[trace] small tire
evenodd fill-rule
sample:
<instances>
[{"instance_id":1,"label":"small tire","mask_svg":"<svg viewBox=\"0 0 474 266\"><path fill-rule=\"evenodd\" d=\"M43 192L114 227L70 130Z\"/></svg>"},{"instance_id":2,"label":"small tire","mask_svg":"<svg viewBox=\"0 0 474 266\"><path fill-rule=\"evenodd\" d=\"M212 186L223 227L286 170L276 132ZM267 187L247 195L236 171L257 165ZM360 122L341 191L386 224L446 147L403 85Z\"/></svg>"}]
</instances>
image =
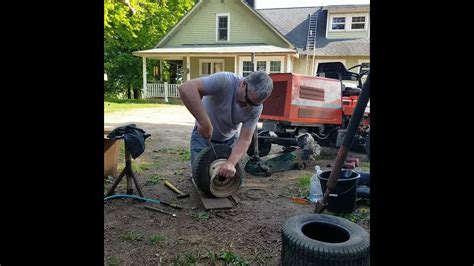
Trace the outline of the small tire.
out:
<instances>
[{"instance_id":1,"label":"small tire","mask_svg":"<svg viewBox=\"0 0 474 266\"><path fill-rule=\"evenodd\" d=\"M304 162L300 162L302 163L297 163L296 166L298 170L304 170L306 167L306 163Z\"/></svg>"},{"instance_id":2,"label":"small tire","mask_svg":"<svg viewBox=\"0 0 474 266\"><path fill-rule=\"evenodd\" d=\"M346 219L335 216L320 214L308 214L306 213L295 216L289 218L283 226L282 235L282 240L281 259L282 265L310 265L327 266L336 265L359 266L370 265L370 247L369 234L360 226Z\"/></svg>"},{"instance_id":3,"label":"small tire","mask_svg":"<svg viewBox=\"0 0 474 266\"><path fill-rule=\"evenodd\" d=\"M217 158L210 146L209 146L200 151L196 157L193 170L193 179L199 189L208 196L215 197L210 190L210 185L211 177L209 171L210 166L212 162L218 159L228 159L232 150L229 146L218 144L213 145ZM237 176L240 178L240 182L239 186L241 185L244 177L242 169L239 162L234 168L236 168L236 172L235 176Z\"/></svg>"},{"instance_id":4,"label":"small tire","mask_svg":"<svg viewBox=\"0 0 474 266\"><path fill-rule=\"evenodd\" d=\"M258 140L259 157L263 157L268 155L270 153L272 144L269 140L261 139ZM252 140L248 148L247 153L248 156L251 156L255 154L254 144L254 140L252 137ZM259 131L259 135L262 136L270 136L269 132L266 131L262 132Z\"/></svg>"}]
</instances>

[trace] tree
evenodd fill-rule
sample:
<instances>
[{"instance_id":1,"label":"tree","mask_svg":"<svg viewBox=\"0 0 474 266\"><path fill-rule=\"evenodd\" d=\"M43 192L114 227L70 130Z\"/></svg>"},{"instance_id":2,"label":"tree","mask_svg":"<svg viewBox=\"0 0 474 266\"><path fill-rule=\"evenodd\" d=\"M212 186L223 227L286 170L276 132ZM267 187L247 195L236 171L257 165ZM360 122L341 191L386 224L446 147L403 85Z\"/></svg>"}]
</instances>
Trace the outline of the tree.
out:
<instances>
[{"instance_id":1,"label":"tree","mask_svg":"<svg viewBox=\"0 0 474 266\"><path fill-rule=\"evenodd\" d=\"M108 80L104 89L105 93L111 95L127 92L128 98L132 98L132 92L134 92L134 98L138 98L142 82L142 59L133 55L132 52L141 50L150 49L162 38L195 3L195 0L132 0L128 1L110 0L104 0L104 69L108 76ZM153 71L147 71L149 74Z\"/></svg>"}]
</instances>

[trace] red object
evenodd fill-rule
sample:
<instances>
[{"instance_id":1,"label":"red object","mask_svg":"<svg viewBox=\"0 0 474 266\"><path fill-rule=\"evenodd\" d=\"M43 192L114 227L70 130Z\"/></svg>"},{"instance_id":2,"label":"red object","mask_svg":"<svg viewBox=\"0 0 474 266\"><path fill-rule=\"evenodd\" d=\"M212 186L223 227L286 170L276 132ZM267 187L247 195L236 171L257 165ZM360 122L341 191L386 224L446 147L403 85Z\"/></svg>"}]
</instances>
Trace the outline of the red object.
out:
<instances>
[{"instance_id":1,"label":"red object","mask_svg":"<svg viewBox=\"0 0 474 266\"><path fill-rule=\"evenodd\" d=\"M353 169L357 166L355 166L355 162L345 162L343 168L348 169Z\"/></svg>"},{"instance_id":2,"label":"red object","mask_svg":"<svg viewBox=\"0 0 474 266\"><path fill-rule=\"evenodd\" d=\"M354 162L355 163L355 167L358 167L360 163L359 158L347 158L346 161L348 163Z\"/></svg>"},{"instance_id":3,"label":"red object","mask_svg":"<svg viewBox=\"0 0 474 266\"><path fill-rule=\"evenodd\" d=\"M273 81L273 88L272 95L265 101L260 119L263 120L289 121L293 123L328 124L341 124L343 115L341 84L339 80L320 77L316 77L299 74L289 73L272 73L271 77Z\"/></svg>"}]
</instances>

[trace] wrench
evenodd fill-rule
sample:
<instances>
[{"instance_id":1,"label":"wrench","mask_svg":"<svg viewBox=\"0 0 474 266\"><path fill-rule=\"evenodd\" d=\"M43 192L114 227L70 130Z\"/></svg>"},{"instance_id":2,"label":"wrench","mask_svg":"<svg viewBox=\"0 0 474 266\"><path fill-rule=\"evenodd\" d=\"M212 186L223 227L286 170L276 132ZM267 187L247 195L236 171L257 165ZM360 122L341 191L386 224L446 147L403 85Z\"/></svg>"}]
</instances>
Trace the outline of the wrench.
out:
<instances>
[{"instance_id":1,"label":"wrench","mask_svg":"<svg viewBox=\"0 0 474 266\"><path fill-rule=\"evenodd\" d=\"M147 206L144 206L144 208L150 210L166 214L171 215L171 216L176 217L176 214L172 213L159 209Z\"/></svg>"}]
</instances>

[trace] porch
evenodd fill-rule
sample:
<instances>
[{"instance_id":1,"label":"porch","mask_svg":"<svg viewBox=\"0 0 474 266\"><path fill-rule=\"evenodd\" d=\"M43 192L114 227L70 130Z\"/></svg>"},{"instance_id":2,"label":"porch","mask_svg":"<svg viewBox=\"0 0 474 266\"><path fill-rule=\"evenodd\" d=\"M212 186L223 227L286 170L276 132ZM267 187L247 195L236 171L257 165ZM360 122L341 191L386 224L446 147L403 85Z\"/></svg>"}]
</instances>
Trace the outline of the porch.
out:
<instances>
[{"instance_id":1,"label":"porch","mask_svg":"<svg viewBox=\"0 0 474 266\"><path fill-rule=\"evenodd\" d=\"M235 73L241 76L245 76L251 73L253 69L262 70L271 73L291 72L294 58L298 58L297 50L269 45L221 45L217 46L209 45L191 45L187 46L168 48L157 48L149 50L139 51L132 53L136 56L142 57L143 61L143 98L158 97L163 97L167 103L168 98L179 98L178 83L222 71L226 71ZM163 71L163 62L172 61L180 65L175 69L178 78L173 83L165 82L162 76ZM149 83L147 79L147 59L158 60L157 69L154 74L158 83Z\"/></svg>"}]
</instances>

